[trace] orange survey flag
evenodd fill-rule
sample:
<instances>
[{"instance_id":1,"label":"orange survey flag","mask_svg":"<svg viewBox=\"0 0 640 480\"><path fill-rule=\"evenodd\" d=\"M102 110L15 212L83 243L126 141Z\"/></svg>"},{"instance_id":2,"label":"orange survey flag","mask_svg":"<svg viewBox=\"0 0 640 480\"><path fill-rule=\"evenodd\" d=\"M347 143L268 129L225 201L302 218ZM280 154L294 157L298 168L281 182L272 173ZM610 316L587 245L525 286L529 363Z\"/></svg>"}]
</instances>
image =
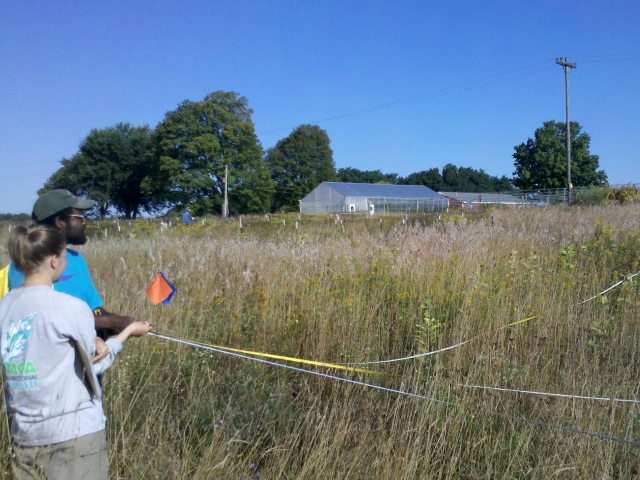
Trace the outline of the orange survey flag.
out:
<instances>
[{"instance_id":1,"label":"orange survey flag","mask_svg":"<svg viewBox=\"0 0 640 480\"><path fill-rule=\"evenodd\" d=\"M154 305L161 303L165 305L169 303L177 289L169 282L168 282L164 276L163 272L159 272L154 279L152 283L146 291L146 293Z\"/></svg>"}]
</instances>

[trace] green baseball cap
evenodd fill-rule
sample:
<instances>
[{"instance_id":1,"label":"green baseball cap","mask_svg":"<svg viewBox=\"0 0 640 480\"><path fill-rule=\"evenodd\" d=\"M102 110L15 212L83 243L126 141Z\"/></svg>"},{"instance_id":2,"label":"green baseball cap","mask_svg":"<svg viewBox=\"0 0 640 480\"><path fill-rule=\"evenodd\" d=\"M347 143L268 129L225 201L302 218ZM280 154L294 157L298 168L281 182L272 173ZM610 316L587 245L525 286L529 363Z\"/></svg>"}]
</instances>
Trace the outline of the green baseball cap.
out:
<instances>
[{"instance_id":1,"label":"green baseball cap","mask_svg":"<svg viewBox=\"0 0 640 480\"><path fill-rule=\"evenodd\" d=\"M80 210L84 210L92 208L97 203L93 200L81 200L71 194L68 190L59 189L47 192L41 195L35 203L33 209L32 215L37 221L41 221L67 208L75 208Z\"/></svg>"}]
</instances>

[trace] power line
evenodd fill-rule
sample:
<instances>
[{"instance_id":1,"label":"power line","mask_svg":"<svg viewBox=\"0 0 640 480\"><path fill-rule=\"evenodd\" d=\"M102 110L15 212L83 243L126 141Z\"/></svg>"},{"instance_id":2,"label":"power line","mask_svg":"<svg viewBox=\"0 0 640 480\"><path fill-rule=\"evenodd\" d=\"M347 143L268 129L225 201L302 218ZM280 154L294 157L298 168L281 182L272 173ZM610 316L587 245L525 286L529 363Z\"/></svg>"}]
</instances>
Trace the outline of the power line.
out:
<instances>
[{"instance_id":1,"label":"power line","mask_svg":"<svg viewBox=\"0 0 640 480\"><path fill-rule=\"evenodd\" d=\"M521 74L486 82L485 81L548 63L554 59L546 60L485 77L446 88L396 101L338 115L306 123L313 124L349 117L384 109L448 95L527 76L553 69L553 66ZM580 63L589 63L623 61L640 59L640 54L631 53L631 54L585 55L577 55L573 58L592 58L601 60L585 60ZM254 132L258 134L268 134L295 128L298 125ZM41 165L48 165L52 162L40 162L28 164L22 164L15 166L1 166L0 170L4 168L14 168ZM5 178L6 181L43 176L43 173ZM152 178L162 178L169 174L161 174Z\"/></svg>"},{"instance_id":2,"label":"power line","mask_svg":"<svg viewBox=\"0 0 640 480\"><path fill-rule=\"evenodd\" d=\"M407 104L460 92L505 81L539 73L554 68L550 67L537 70L488 82L472 85L479 82L509 74L514 72L548 63L553 60L550 59L540 62L498 74L493 75L447 88L397 101L384 104L360 110L334 116L310 122L307 124L315 124L323 122L371 112L379 110ZM255 133L267 134L290 129L295 127L290 126L288 127L283 127L257 132Z\"/></svg>"},{"instance_id":3,"label":"power line","mask_svg":"<svg viewBox=\"0 0 640 480\"><path fill-rule=\"evenodd\" d=\"M632 53L627 53L623 54L618 54L596 55L574 55L570 57L572 58L580 60L580 63L597 63L610 62L627 61L640 60L640 54Z\"/></svg>"},{"instance_id":4,"label":"power line","mask_svg":"<svg viewBox=\"0 0 640 480\"><path fill-rule=\"evenodd\" d=\"M570 57L575 58L602 58L623 57L636 57L640 58L640 53L626 53L624 54L618 54L596 55L573 55Z\"/></svg>"},{"instance_id":5,"label":"power line","mask_svg":"<svg viewBox=\"0 0 640 480\"><path fill-rule=\"evenodd\" d=\"M448 95L505 81L539 73L548 70L553 69L553 66L513 76L479 84L476 83L487 80L544 64L552 60L544 60L546 61L536 63L476 80L449 87L432 92L385 104L380 105L357 111L347 113L307 123L313 124L361 114L394 107L429 99ZM255 134L267 134L290 129L296 127L282 127L258 132ZM40 174L5 178L8 180L13 180L40 176ZM41 162L39 163L19 165L22 166L29 166L36 165L47 164L50 162ZM162 174L153 178L161 178L169 174Z\"/></svg>"},{"instance_id":6,"label":"power line","mask_svg":"<svg viewBox=\"0 0 640 480\"><path fill-rule=\"evenodd\" d=\"M590 60L586 60L580 62L582 63L608 63L620 61L624 61L626 62L636 60L640 60L640 57L631 57L627 58L618 58L612 59Z\"/></svg>"}]
</instances>

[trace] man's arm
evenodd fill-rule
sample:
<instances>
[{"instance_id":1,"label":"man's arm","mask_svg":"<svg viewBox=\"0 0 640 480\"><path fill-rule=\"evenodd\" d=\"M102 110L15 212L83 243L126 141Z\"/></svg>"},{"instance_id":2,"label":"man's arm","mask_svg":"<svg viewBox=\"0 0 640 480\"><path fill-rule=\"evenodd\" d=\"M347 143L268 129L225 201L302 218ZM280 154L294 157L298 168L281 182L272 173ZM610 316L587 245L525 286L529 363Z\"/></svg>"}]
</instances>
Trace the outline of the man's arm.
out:
<instances>
[{"instance_id":1,"label":"man's arm","mask_svg":"<svg viewBox=\"0 0 640 480\"><path fill-rule=\"evenodd\" d=\"M102 307L99 307L93 310L96 330L110 330L116 335L120 333L130 324L137 321L136 319L130 316L123 316L114 314L107 311Z\"/></svg>"}]
</instances>

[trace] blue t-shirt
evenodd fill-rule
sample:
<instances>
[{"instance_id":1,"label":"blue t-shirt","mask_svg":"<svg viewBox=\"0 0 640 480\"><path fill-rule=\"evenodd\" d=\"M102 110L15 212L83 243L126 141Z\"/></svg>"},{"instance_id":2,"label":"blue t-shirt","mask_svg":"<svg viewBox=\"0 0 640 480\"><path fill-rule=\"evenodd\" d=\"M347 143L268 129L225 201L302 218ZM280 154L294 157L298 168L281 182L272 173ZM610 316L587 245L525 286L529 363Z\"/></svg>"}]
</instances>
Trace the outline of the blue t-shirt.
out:
<instances>
[{"instance_id":1,"label":"blue t-shirt","mask_svg":"<svg viewBox=\"0 0 640 480\"><path fill-rule=\"evenodd\" d=\"M67 265L59 281L53 284L54 290L65 293L82 300L93 310L104 305L92 281L86 262L80 253L71 249L67 248ZM9 270L9 288L13 289L21 287L25 279L24 274L16 269L12 261Z\"/></svg>"}]
</instances>

